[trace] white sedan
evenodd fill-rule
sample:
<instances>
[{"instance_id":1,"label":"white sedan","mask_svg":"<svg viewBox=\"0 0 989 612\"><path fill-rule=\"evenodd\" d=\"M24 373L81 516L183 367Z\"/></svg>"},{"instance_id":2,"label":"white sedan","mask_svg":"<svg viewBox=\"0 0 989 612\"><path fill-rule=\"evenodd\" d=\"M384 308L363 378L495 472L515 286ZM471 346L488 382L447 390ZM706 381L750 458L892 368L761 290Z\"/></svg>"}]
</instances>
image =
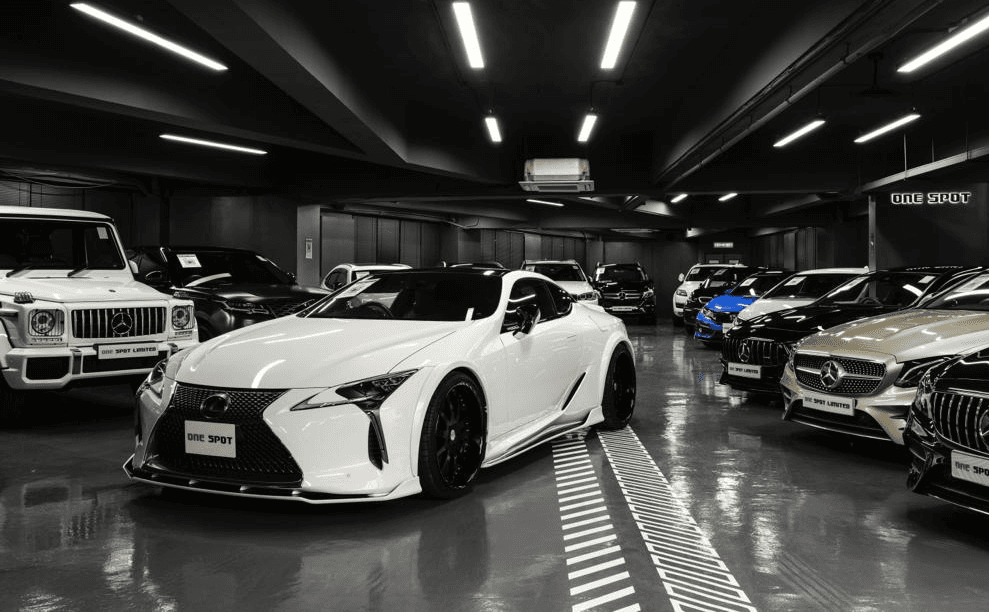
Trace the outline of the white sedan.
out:
<instances>
[{"instance_id":1,"label":"white sedan","mask_svg":"<svg viewBox=\"0 0 989 612\"><path fill-rule=\"evenodd\" d=\"M480 468L494 465L548 440L590 424L619 429L629 422L634 408L636 381L633 353L623 322L596 307L577 304L569 293L545 277L528 271L461 269L396 271L358 281L301 313L230 332L159 363L137 394L136 450L123 468L132 479L160 486L240 496L285 499L316 503L386 500L423 492L432 497L449 498L466 491Z\"/></svg>"}]
</instances>

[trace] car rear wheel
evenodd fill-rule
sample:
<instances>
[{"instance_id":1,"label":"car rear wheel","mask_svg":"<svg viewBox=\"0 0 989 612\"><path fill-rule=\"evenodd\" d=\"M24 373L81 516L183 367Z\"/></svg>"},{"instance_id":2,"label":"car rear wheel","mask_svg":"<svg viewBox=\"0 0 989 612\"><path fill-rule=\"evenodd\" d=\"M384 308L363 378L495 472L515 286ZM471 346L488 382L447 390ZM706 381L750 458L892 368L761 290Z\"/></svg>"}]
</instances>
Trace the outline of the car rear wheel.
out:
<instances>
[{"instance_id":1,"label":"car rear wheel","mask_svg":"<svg viewBox=\"0 0 989 612\"><path fill-rule=\"evenodd\" d=\"M26 392L10 388L5 381L0 378L0 426L6 427L18 425L22 423L25 415L26 401Z\"/></svg>"},{"instance_id":2,"label":"car rear wheel","mask_svg":"<svg viewBox=\"0 0 989 612\"><path fill-rule=\"evenodd\" d=\"M485 443L482 395L478 384L469 376L460 372L453 372L439 384L428 406L420 438L419 455L419 476L423 491L429 497L445 499L456 497L466 492L479 470L482 462Z\"/></svg>"},{"instance_id":3,"label":"car rear wheel","mask_svg":"<svg viewBox=\"0 0 989 612\"><path fill-rule=\"evenodd\" d=\"M619 429L627 425L631 418L634 410L636 391L636 376L634 364L631 353L627 346L620 344L613 352L606 377L602 399L602 409L604 420L599 426L604 429Z\"/></svg>"}]
</instances>

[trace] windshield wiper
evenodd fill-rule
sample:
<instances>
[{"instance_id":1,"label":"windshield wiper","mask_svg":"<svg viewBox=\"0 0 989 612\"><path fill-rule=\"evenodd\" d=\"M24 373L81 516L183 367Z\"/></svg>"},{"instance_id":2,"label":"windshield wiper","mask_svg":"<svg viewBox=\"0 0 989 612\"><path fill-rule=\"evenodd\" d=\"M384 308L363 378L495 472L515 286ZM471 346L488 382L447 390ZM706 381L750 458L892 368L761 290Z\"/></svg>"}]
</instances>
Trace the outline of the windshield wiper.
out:
<instances>
[{"instance_id":1,"label":"windshield wiper","mask_svg":"<svg viewBox=\"0 0 989 612\"><path fill-rule=\"evenodd\" d=\"M34 263L22 263L11 270L7 273L6 277L13 277L19 274L30 270L36 268L38 264Z\"/></svg>"},{"instance_id":2,"label":"windshield wiper","mask_svg":"<svg viewBox=\"0 0 989 612\"><path fill-rule=\"evenodd\" d=\"M84 265L84 266L74 269L67 274L66 277L72 277L90 269L88 265Z\"/></svg>"}]
</instances>

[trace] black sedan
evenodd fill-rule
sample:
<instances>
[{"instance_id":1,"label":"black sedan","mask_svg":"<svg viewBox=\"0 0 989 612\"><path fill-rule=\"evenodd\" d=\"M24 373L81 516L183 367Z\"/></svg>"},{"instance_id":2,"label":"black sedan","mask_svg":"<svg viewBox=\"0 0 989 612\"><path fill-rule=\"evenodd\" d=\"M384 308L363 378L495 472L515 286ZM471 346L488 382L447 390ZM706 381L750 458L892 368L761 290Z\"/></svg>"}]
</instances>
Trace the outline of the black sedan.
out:
<instances>
[{"instance_id":1,"label":"black sedan","mask_svg":"<svg viewBox=\"0 0 989 612\"><path fill-rule=\"evenodd\" d=\"M194 246L139 246L126 251L136 277L159 290L194 302L200 340L204 341L237 328L295 313L327 295L328 291L301 287L295 281L294 275L284 271L269 259L253 251L218 247Z\"/></svg>"}]
</instances>

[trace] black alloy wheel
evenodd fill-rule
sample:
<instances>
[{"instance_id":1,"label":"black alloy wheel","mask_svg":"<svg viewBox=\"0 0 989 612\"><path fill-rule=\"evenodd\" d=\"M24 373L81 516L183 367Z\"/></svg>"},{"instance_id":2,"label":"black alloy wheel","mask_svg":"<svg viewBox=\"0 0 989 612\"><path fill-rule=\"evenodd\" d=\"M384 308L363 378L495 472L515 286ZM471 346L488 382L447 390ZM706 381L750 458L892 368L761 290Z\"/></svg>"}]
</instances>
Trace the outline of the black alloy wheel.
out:
<instances>
[{"instance_id":1,"label":"black alloy wheel","mask_svg":"<svg viewBox=\"0 0 989 612\"><path fill-rule=\"evenodd\" d=\"M600 426L604 429L620 429L626 426L631 419L634 410L636 391L636 374L631 352L626 345L620 344L614 351L609 365L602 397L602 409L604 420Z\"/></svg>"},{"instance_id":2,"label":"black alloy wheel","mask_svg":"<svg viewBox=\"0 0 989 612\"><path fill-rule=\"evenodd\" d=\"M419 476L424 493L428 496L438 498L450 498L458 496L466 492L479 471L483 457L485 443L483 409L479 387L472 378L462 372L454 372L447 376L439 385L430 402L424 421L420 440L419 463Z\"/></svg>"}]
</instances>

